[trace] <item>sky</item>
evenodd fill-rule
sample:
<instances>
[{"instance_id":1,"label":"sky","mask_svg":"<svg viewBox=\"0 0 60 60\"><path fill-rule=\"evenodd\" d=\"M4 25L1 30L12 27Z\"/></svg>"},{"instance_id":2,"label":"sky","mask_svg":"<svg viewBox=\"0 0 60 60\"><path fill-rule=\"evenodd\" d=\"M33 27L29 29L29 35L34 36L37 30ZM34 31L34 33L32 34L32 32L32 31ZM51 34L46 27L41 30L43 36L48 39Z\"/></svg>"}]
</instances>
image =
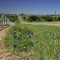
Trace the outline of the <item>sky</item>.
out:
<instances>
[{"instance_id":1,"label":"sky","mask_svg":"<svg viewBox=\"0 0 60 60\"><path fill-rule=\"evenodd\" d=\"M55 14L55 10L56 10L56 13L59 14L60 14L60 0L0 0L0 13L6 13L13 14L11 13L16 14L22 14L20 13L29 14Z\"/></svg>"}]
</instances>

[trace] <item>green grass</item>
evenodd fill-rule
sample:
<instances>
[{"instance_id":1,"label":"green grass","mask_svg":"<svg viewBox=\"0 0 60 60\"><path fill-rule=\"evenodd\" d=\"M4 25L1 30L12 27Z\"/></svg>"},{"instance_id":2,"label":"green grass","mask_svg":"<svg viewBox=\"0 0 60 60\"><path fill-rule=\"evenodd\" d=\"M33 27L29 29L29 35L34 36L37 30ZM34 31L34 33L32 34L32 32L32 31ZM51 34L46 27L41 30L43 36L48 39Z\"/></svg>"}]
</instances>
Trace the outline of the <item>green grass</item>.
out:
<instances>
[{"instance_id":1,"label":"green grass","mask_svg":"<svg viewBox=\"0 0 60 60\"><path fill-rule=\"evenodd\" d=\"M32 25L26 24L28 25L24 24L26 25L22 24L24 25L21 24L21 26L18 22L18 24L16 23L10 30L10 31L6 37L4 41L5 43L6 48L7 46L8 51L16 51L18 55L19 52L24 52L24 47L28 48L27 49L27 51L28 51L32 50L35 54L33 59L36 60L43 60L44 57L44 60L56 60L54 59L60 60L60 55L59 57L60 53L60 27L47 26L41 25ZM32 34L30 38L28 38L29 34L26 33L30 33L33 32L33 36ZM14 49L13 44L17 44L17 45ZM22 33L22 36L19 37L19 35L21 35Z\"/></svg>"}]
</instances>

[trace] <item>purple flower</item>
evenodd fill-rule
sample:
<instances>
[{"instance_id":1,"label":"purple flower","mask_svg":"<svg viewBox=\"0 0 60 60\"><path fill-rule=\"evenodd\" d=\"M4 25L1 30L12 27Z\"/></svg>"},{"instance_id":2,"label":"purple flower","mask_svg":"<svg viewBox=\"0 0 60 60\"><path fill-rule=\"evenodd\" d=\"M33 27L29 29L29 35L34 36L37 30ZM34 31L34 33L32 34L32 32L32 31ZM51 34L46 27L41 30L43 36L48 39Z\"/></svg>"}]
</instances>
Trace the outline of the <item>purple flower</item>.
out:
<instances>
[{"instance_id":1,"label":"purple flower","mask_svg":"<svg viewBox=\"0 0 60 60\"><path fill-rule=\"evenodd\" d=\"M32 44L32 47L34 47L34 44Z\"/></svg>"},{"instance_id":2,"label":"purple flower","mask_svg":"<svg viewBox=\"0 0 60 60\"><path fill-rule=\"evenodd\" d=\"M31 38L31 35L28 35L28 38Z\"/></svg>"},{"instance_id":3,"label":"purple flower","mask_svg":"<svg viewBox=\"0 0 60 60\"><path fill-rule=\"evenodd\" d=\"M58 54L57 54L54 55L56 60L58 58Z\"/></svg>"},{"instance_id":4,"label":"purple flower","mask_svg":"<svg viewBox=\"0 0 60 60\"><path fill-rule=\"evenodd\" d=\"M22 37L22 34L20 34L19 37Z\"/></svg>"},{"instance_id":5,"label":"purple flower","mask_svg":"<svg viewBox=\"0 0 60 60\"><path fill-rule=\"evenodd\" d=\"M15 49L18 45L19 44L13 44L13 46Z\"/></svg>"},{"instance_id":6,"label":"purple flower","mask_svg":"<svg viewBox=\"0 0 60 60\"><path fill-rule=\"evenodd\" d=\"M38 44L38 40L36 40L37 45Z\"/></svg>"},{"instance_id":7,"label":"purple flower","mask_svg":"<svg viewBox=\"0 0 60 60\"><path fill-rule=\"evenodd\" d=\"M40 56L40 59L44 59L44 57L42 56Z\"/></svg>"},{"instance_id":8,"label":"purple flower","mask_svg":"<svg viewBox=\"0 0 60 60\"><path fill-rule=\"evenodd\" d=\"M34 32L31 32L31 35L34 35Z\"/></svg>"}]
</instances>

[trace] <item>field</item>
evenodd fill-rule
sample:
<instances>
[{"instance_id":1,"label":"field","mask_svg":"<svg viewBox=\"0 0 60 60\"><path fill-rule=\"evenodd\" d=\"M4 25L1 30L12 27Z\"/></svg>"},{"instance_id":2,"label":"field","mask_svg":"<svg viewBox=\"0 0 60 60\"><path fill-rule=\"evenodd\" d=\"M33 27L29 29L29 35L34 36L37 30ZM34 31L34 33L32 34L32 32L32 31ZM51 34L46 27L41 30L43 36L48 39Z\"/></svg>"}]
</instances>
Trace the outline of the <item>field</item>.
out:
<instances>
[{"instance_id":1,"label":"field","mask_svg":"<svg viewBox=\"0 0 60 60\"><path fill-rule=\"evenodd\" d=\"M13 55L14 53L20 57L24 57L20 60L28 60L26 59L31 60L60 60L60 56L59 58L60 54L60 28L58 25L57 27L55 26L41 25L40 23L39 25L34 23L35 24L29 24L31 23L27 24L29 23L25 24L27 23L23 24L19 21L18 23L18 21L14 23L16 24L12 27L11 27L10 31L7 35L4 41L5 45L7 49L7 51L12 52L14 52ZM31 55L28 54L32 53L31 54ZM25 56L28 55L30 56ZM57 23L59 23L58 21Z\"/></svg>"},{"instance_id":2,"label":"field","mask_svg":"<svg viewBox=\"0 0 60 60\"><path fill-rule=\"evenodd\" d=\"M7 28L8 32L6 33L5 29L0 31L0 36L3 36L4 38L2 41L2 37L0 37L1 41L0 43L2 44L0 44L2 49L1 50L0 48L0 52L1 56L5 57L3 59L9 60L7 59L12 60L60 60L60 21L55 21L51 22L53 21L47 22L49 21L42 22L44 21L40 22L37 21L36 23L36 21L30 22L25 21L22 16L17 15L10 15L12 14L8 15L9 14L5 15L12 19L12 22L14 22L14 25L10 27L9 25L10 28ZM2 50L3 50L2 55L1 52ZM0 57L1 60L2 60L2 57ZM5 35L4 33L5 31ZM16 16L16 19L15 17ZM5 50L7 51L4 51Z\"/></svg>"}]
</instances>

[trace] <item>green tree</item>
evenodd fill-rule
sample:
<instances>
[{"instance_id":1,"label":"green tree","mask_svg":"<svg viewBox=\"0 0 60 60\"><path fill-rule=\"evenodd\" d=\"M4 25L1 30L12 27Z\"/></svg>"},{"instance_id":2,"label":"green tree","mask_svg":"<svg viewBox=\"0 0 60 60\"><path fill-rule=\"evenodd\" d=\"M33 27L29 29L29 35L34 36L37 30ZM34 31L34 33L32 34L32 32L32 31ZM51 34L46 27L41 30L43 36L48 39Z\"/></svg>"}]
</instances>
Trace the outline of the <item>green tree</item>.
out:
<instances>
[{"instance_id":1,"label":"green tree","mask_svg":"<svg viewBox=\"0 0 60 60\"><path fill-rule=\"evenodd\" d=\"M51 16L47 15L45 18L45 20L51 22L49 21L53 21L53 18Z\"/></svg>"},{"instance_id":2,"label":"green tree","mask_svg":"<svg viewBox=\"0 0 60 60\"><path fill-rule=\"evenodd\" d=\"M38 17L34 15L32 15L28 17L28 21L32 21L31 22L39 20L38 19Z\"/></svg>"},{"instance_id":3,"label":"green tree","mask_svg":"<svg viewBox=\"0 0 60 60\"><path fill-rule=\"evenodd\" d=\"M58 18L58 21L60 21L60 15Z\"/></svg>"}]
</instances>

